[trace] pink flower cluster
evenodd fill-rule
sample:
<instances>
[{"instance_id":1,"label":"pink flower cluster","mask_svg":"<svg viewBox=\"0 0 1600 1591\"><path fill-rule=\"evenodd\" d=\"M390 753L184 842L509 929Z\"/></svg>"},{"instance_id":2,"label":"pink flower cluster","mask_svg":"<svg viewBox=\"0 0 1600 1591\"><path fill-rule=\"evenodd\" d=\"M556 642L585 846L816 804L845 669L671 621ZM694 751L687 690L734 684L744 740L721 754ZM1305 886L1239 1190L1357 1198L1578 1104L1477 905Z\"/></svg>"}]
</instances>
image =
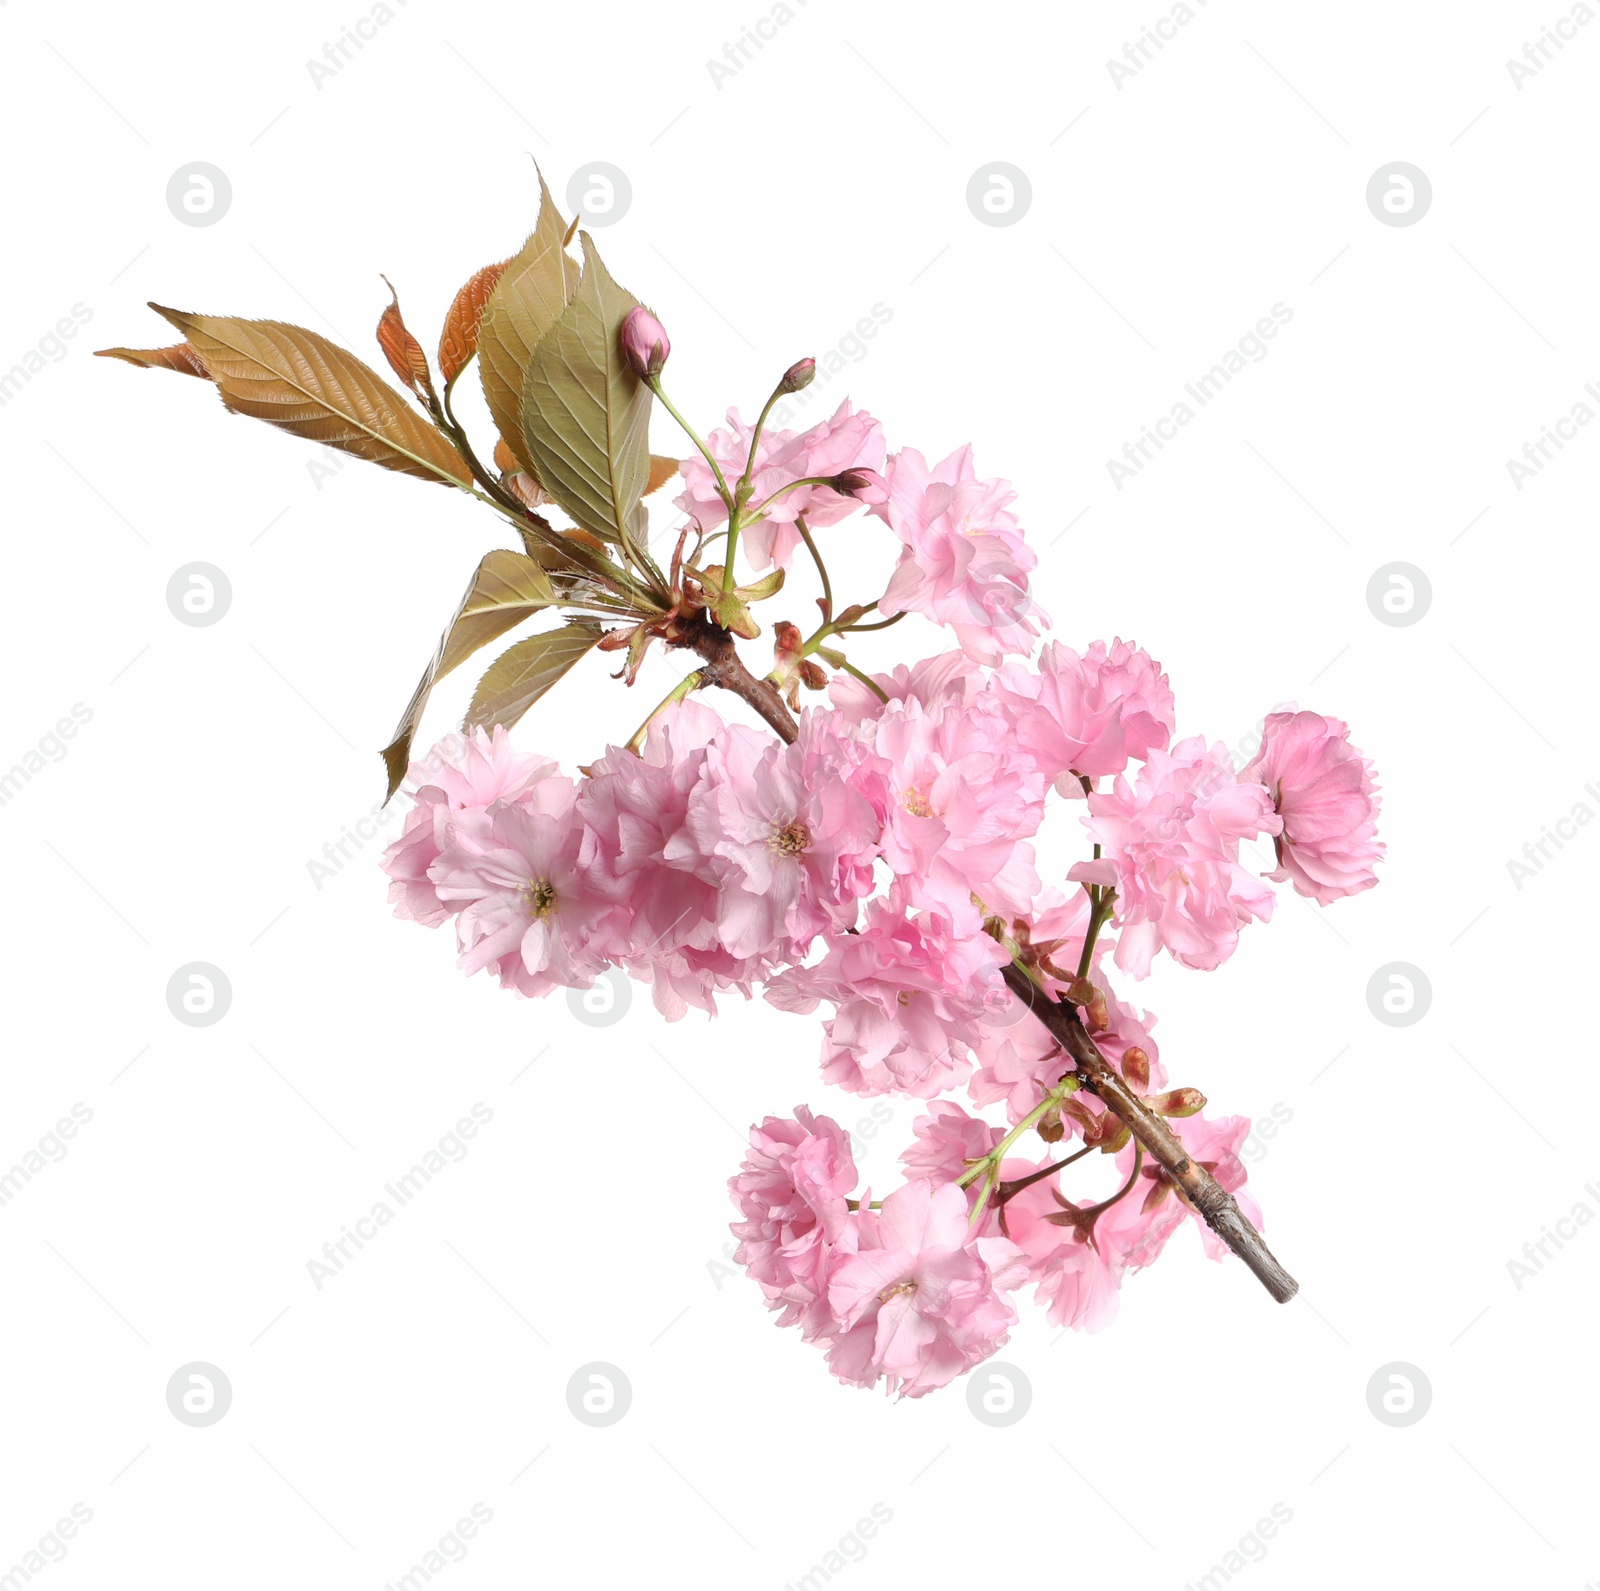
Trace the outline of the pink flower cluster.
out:
<instances>
[{"instance_id":1,"label":"pink flower cluster","mask_svg":"<svg viewBox=\"0 0 1600 1591\"><path fill-rule=\"evenodd\" d=\"M856 1095L898 1094L930 1102L903 1161L908 1180L878 1203L860 1193L847 1135L825 1116L766 1120L733 1184L741 1259L783 1322L822 1347L840 1379L916 1396L944 1384L1001 1345L1016 1317L1010 1294L1030 1282L1056 1323L1097 1329L1113 1314L1122 1277L1151 1263L1193 1208L1091 1095L1070 1092L1069 1061L1004 983L1006 965L1023 955L1048 994L1072 999L1101 1052L1230 1192L1242 1183L1243 1118L1206 1119L1194 1089L1168 1089L1150 1017L1117 997L1107 967L1144 979L1161 951L1185 967L1214 969L1235 952L1243 926L1271 915L1274 880L1326 904L1375 882L1377 790L1343 723L1308 711L1270 715L1258 755L1239 773L1220 742L1177 740L1174 698L1162 666L1130 642L1033 645L1045 621L1028 596L1028 552L1004 481L978 479L965 447L933 467L910 448L887 458L878 422L846 405L808 433L764 432L756 448L751 502L769 504L744 537L757 565L786 565L802 537L866 506L899 537L900 558L878 607L886 617L915 611L949 628L960 647L872 680L834 674L827 704L804 711L793 743L722 718L696 696L657 713L638 750L612 747L575 778L484 730L412 768L413 809L386 858L395 913L435 928L453 919L462 970L491 972L523 996L586 986L612 966L647 984L669 1020L735 993L822 1018L822 1078ZM1068 1199L1050 1158L1028 1160L1019 1135L1045 1112L1043 1140L1103 1150L1119 1181L1097 1200ZM706 529L727 516L711 467L688 459L680 505ZM752 434L734 412L707 444L729 480L742 473ZM1036 838L1052 813L1074 862L1044 867ZM1248 864L1252 842L1271 838L1277 865L1263 880ZM943 1095L964 1087L974 1108L1000 1107L1007 1126L991 1124Z\"/></svg>"},{"instance_id":2,"label":"pink flower cluster","mask_svg":"<svg viewBox=\"0 0 1600 1591\"><path fill-rule=\"evenodd\" d=\"M728 428L713 430L705 444L723 480L698 453L681 461L684 490L674 501L704 531L713 530L729 517L721 486L740 481L750 460L750 504L760 515L746 528L741 544L756 571L789 566L801 543L800 518L814 531L832 527L862 507L888 524L902 544L899 560L877 607L888 618L912 611L950 629L964 652L975 661L996 665L1007 655L1028 654L1048 619L1030 597L1028 575L1037 562L1009 505L1016 496L1008 480L977 477L968 445L931 467L919 451L908 448L888 457L880 423L845 400L831 418L803 433L763 428L758 438L736 409L728 411ZM838 487L826 483L848 473L854 478Z\"/></svg>"},{"instance_id":3,"label":"pink flower cluster","mask_svg":"<svg viewBox=\"0 0 1600 1591\"><path fill-rule=\"evenodd\" d=\"M846 1135L835 1122L798 1106L794 1120L769 1119L751 1131L751 1150L730 1186L743 1218L732 1227L740 1242L736 1257L757 1282L783 1325L798 1325L805 1340L824 1347L830 1369L845 1383L866 1387L881 1383L905 1397L936 1390L1004 1344L1017 1313L1007 1295L1024 1280L1022 1252L1012 1241L985 1228L970 1229L968 1196L951 1181L916 1176L873 1208L869 1192L859 1202L847 1199L859 1180Z\"/></svg>"},{"instance_id":4,"label":"pink flower cluster","mask_svg":"<svg viewBox=\"0 0 1600 1591\"><path fill-rule=\"evenodd\" d=\"M1099 1331L1115 1316L1123 1276L1152 1264L1184 1221L1193 1219L1212 1258L1225 1252L1166 1173L1125 1147L1113 1160L1122 1197L1075 1202L1060 1197L1053 1176L1037 1180L973 1220L978 1185L960 1186L961 1173L998 1147L1002 1131L943 1100L915 1123L916 1142L901 1158L909 1179L874 1206L869 1189L853 1200L859 1178L845 1130L799 1106L793 1119L769 1118L751 1131L749 1153L728 1186L742 1218L733 1224L737 1259L758 1284L781 1325L799 1327L803 1340L823 1348L829 1368L844 1383L915 1397L936 1389L1003 1347L1018 1316L1010 1294L1029 1284L1054 1325ZM1230 1193L1241 1188L1247 1175L1237 1153L1249 1131L1248 1118L1193 1118L1173 1123L1182 1144ZM1007 1158L1000 1175L1019 1182L1053 1163ZM1240 1206L1259 1225L1260 1211L1246 1192Z\"/></svg>"}]
</instances>

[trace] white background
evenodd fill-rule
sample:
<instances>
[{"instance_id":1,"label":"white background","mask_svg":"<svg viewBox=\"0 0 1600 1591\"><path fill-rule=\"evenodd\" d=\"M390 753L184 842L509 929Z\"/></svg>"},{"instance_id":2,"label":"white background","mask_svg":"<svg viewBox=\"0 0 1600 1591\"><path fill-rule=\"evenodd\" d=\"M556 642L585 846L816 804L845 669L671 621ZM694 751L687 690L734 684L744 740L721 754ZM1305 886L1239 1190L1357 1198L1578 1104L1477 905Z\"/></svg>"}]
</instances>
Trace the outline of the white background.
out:
<instances>
[{"instance_id":1,"label":"white background","mask_svg":"<svg viewBox=\"0 0 1600 1591\"><path fill-rule=\"evenodd\" d=\"M1600 782L1591 736L1596 426L1517 488L1505 465L1598 382L1592 154L1600 27L1587 25L1519 88L1505 63L1566 10L1523 3L1292 8L1214 0L1119 87L1106 66L1163 8L808 4L720 85L706 64L767 10L709 4L553 8L412 0L325 81L307 70L359 8L7 3L0 12L6 237L0 371L82 305L93 318L0 409L6 563L0 767L20 761L80 702L91 720L0 809L7 877L1 1170L81 1101L94 1119L1 1209L0 1574L80 1502L94 1517L37 1576L49 1587L385 1586L480 1503L492 1514L444 1585L785 1586L805 1575L879 1502L891 1512L846 1587L1013 1581L1176 1588L1199 1580L1279 1502L1293 1517L1239 1573L1253 1587L1402 1582L1572 1587L1600 1577L1589 1445L1598 1231L1585 1225L1518 1287L1507 1263L1578 1203L1600 1212L1600 1159L1590 1147L1593 826L1516 885L1507 865ZM672 391L702 425L758 400L791 359L838 348L878 303L889 324L805 412L818 419L845 391L934 458L970 437L982 471L1010 476L1041 559L1036 592L1068 642L1133 635L1169 668L1183 731L1240 742L1282 700L1345 716L1381 774L1389 855L1381 887L1324 914L1291 894L1217 975L1161 967L1145 989L1174 1082L1202 1086L1215 1112L1293 1116L1251 1165L1271 1241L1304 1289L1286 1308L1183 1232L1099 1337L1057 1333L1030 1302L1004 1358L1032 1382L1026 1418L997 1430L970 1414L964 1385L903 1405L835 1385L815 1352L769 1323L752 1283L722 1275L729 1176L749 1121L807 1100L853 1126L869 1110L815 1080L816 1027L759 1006L668 1028L643 996L605 1028L455 973L448 936L390 922L375 840L317 888L308 866L382 795L377 755L477 557L504 538L480 504L355 462L318 482L316 449L227 414L201 383L90 358L92 348L172 340L144 303L304 322L372 359L386 271L424 344L465 276L518 247L535 212L531 153L558 192L593 160L628 174L632 208L596 238L616 276L658 309L673 334ZM572 765L628 734L673 676L659 657L628 695L595 658L517 732ZM478 1101L494 1113L468 1150L319 1291L306 1265ZM1106 466L1277 303L1293 312L1267 353L1120 489ZM222 1368L234 1395L225 1419L196 1430L167 1411L168 1377L192 1360ZM168 1012L167 979L194 960L225 970L233 1003L220 1023L191 1029ZM1381 225L1365 202L1369 177L1398 160L1425 171L1434 197L1417 225ZM182 226L166 204L168 179L199 160L227 173L233 202L215 226ZM964 199L970 177L999 160L1028 175L1032 206L1014 226L980 225ZM166 582L194 560L226 571L232 607L208 629L173 619ZM598 1360L632 1383L626 1418L595 1430L568 1413L568 1377ZM1432 1007L1404 1029L1374 1019L1366 985L1390 961L1424 971ZM1406 1429L1369 1412L1368 1379L1397 1360L1426 1375L1432 1406ZM1394 561L1426 572L1432 606L1404 628L1374 617L1367 582ZM841 585L870 598L891 560L883 533L844 531ZM883 1187L916 1110L901 1102L861 1158ZM856 650L870 667L934 645L908 625ZM424 740L451 726L471 670L438 694Z\"/></svg>"}]
</instances>

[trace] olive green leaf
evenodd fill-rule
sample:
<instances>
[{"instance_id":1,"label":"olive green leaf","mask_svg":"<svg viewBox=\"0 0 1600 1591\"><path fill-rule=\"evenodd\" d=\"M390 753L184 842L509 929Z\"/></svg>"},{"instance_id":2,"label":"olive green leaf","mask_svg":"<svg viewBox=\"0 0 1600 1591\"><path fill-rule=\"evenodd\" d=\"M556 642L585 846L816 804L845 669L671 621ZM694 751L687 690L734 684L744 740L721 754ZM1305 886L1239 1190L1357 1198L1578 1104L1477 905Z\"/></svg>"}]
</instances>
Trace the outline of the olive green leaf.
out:
<instances>
[{"instance_id":1,"label":"olive green leaf","mask_svg":"<svg viewBox=\"0 0 1600 1591\"><path fill-rule=\"evenodd\" d=\"M578 265L563 249L566 227L540 173L541 205L537 223L520 252L507 263L487 301L477 331L477 347L483 391L491 414L503 440L523 466L532 462L524 456L520 416L525 376L534 349L565 310L579 279Z\"/></svg>"},{"instance_id":2,"label":"olive green leaf","mask_svg":"<svg viewBox=\"0 0 1600 1591\"><path fill-rule=\"evenodd\" d=\"M626 362L620 343L621 322L639 301L613 281L587 233L583 233L584 269L577 291L557 322L539 343L527 368L522 405L522 437L526 454L544 490L581 526L609 540L639 548L645 539L647 512L640 506L652 466L647 434L652 393Z\"/></svg>"},{"instance_id":3,"label":"olive green leaf","mask_svg":"<svg viewBox=\"0 0 1600 1591\"><path fill-rule=\"evenodd\" d=\"M552 631L541 632L512 646L490 665L478 685L463 724L464 729L499 724L509 729L602 638L601 625L588 621L574 621Z\"/></svg>"},{"instance_id":4,"label":"olive green leaf","mask_svg":"<svg viewBox=\"0 0 1600 1591\"><path fill-rule=\"evenodd\" d=\"M387 799L393 796L406 774L413 739L433 685L476 651L534 613L559 601L546 571L529 556L506 550L495 550L482 559L470 585L407 706L391 742L382 752L388 773Z\"/></svg>"}]
</instances>

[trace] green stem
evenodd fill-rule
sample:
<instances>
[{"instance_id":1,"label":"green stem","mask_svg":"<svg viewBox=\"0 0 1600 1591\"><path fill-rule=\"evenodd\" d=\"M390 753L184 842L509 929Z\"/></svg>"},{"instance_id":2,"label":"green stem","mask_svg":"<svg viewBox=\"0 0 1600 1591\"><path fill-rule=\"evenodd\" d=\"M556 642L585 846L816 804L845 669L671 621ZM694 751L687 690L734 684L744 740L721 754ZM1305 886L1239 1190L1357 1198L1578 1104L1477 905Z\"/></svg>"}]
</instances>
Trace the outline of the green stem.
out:
<instances>
[{"instance_id":1,"label":"green stem","mask_svg":"<svg viewBox=\"0 0 1600 1591\"><path fill-rule=\"evenodd\" d=\"M957 1181L957 1186L965 1186L982 1176L984 1183L968 1224L975 1227L998 1181L1000 1168L1006 1153L1026 1131L1032 1127L1051 1109L1057 1106L1080 1085L1076 1073L1069 1073L1047 1096L1014 1127L988 1155L971 1167Z\"/></svg>"},{"instance_id":2,"label":"green stem","mask_svg":"<svg viewBox=\"0 0 1600 1591\"><path fill-rule=\"evenodd\" d=\"M863 633L884 630L900 622L907 614L908 610L903 610L892 617L870 624L853 624L847 627L851 633ZM877 606L870 603L865 611L869 611Z\"/></svg>"},{"instance_id":3,"label":"green stem","mask_svg":"<svg viewBox=\"0 0 1600 1591\"><path fill-rule=\"evenodd\" d=\"M752 433L745 469L738 484L738 492L746 501L753 475L759 441L770 412L784 394L784 388L781 381L769 397L759 416Z\"/></svg>"},{"instance_id":4,"label":"green stem","mask_svg":"<svg viewBox=\"0 0 1600 1591\"><path fill-rule=\"evenodd\" d=\"M845 659L841 658L841 665L842 669L871 690L886 706L889 702L889 697L873 678Z\"/></svg>"},{"instance_id":5,"label":"green stem","mask_svg":"<svg viewBox=\"0 0 1600 1591\"><path fill-rule=\"evenodd\" d=\"M806 477L784 484L750 511L752 519L761 517L770 506L784 496L801 487L808 486L831 486L834 477ZM748 478L740 482L740 492L748 491Z\"/></svg>"},{"instance_id":6,"label":"green stem","mask_svg":"<svg viewBox=\"0 0 1600 1591\"><path fill-rule=\"evenodd\" d=\"M1091 902L1091 914L1077 973L1080 979L1088 976L1098 934L1106 921L1110 918L1117 892L1108 886L1102 889L1091 886L1089 890ZM1098 844L1095 848L1097 860L1099 849Z\"/></svg>"},{"instance_id":7,"label":"green stem","mask_svg":"<svg viewBox=\"0 0 1600 1591\"><path fill-rule=\"evenodd\" d=\"M815 541L803 515L799 515L795 523L817 568L823 589L823 617L825 623L830 622L833 615L833 597L829 574Z\"/></svg>"},{"instance_id":8,"label":"green stem","mask_svg":"<svg viewBox=\"0 0 1600 1591\"><path fill-rule=\"evenodd\" d=\"M654 708L627 743L627 749L641 754L650 725L663 711L687 698L703 681L703 671L695 670L677 684L659 704Z\"/></svg>"},{"instance_id":9,"label":"green stem","mask_svg":"<svg viewBox=\"0 0 1600 1591\"><path fill-rule=\"evenodd\" d=\"M720 492L732 518L736 513L734 493L729 488L720 466L704 442L667 396L658 376L648 380L654 394L694 444L712 471Z\"/></svg>"}]
</instances>

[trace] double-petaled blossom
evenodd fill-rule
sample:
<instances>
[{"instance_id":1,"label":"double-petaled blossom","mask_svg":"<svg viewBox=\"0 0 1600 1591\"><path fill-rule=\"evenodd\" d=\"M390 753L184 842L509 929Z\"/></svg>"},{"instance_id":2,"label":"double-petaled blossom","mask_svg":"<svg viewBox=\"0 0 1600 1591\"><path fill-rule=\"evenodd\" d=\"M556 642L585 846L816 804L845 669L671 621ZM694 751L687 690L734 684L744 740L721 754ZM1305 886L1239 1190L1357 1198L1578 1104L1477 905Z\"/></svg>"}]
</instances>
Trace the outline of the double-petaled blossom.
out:
<instances>
[{"instance_id":1,"label":"double-petaled blossom","mask_svg":"<svg viewBox=\"0 0 1600 1591\"><path fill-rule=\"evenodd\" d=\"M1281 822L1264 785L1237 780L1227 748L1219 742L1208 748L1199 736L1174 745L1170 754L1152 749L1134 782L1119 774L1111 791L1090 793L1085 825L1104 851L1103 861L1077 864L1068 875L1083 882L1114 885L1118 893L1116 964L1140 979L1148 974L1154 954L1164 947L1180 964L1201 969L1216 968L1234 952L1242 924L1271 917L1272 892L1239 862L1239 842L1278 832Z\"/></svg>"},{"instance_id":2,"label":"double-petaled blossom","mask_svg":"<svg viewBox=\"0 0 1600 1591\"><path fill-rule=\"evenodd\" d=\"M927 1111L913 1122L914 1143L903 1152L900 1158L909 1178L925 1178L936 1184L956 1181L977 1162L990 1155L1004 1137L1004 1130L972 1115L953 1100L935 1100Z\"/></svg>"},{"instance_id":3,"label":"double-petaled blossom","mask_svg":"<svg viewBox=\"0 0 1600 1591\"><path fill-rule=\"evenodd\" d=\"M767 984L767 998L784 1009L806 1013L824 999L835 1005L835 1015L824 1023L823 1080L859 1094L905 1093L925 1099L957 1085L967 1073L969 1046L977 1039L977 1021L985 1014L1012 1002L999 977L1008 955L967 911L965 933L934 912L908 915L891 901L871 905L860 930L828 935L825 956L816 964L789 969Z\"/></svg>"},{"instance_id":4,"label":"double-petaled blossom","mask_svg":"<svg viewBox=\"0 0 1600 1591\"><path fill-rule=\"evenodd\" d=\"M885 616L914 611L951 628L965 652L980 662L996 664L1007 654L1030 652L1044 616L1033 604L1026 578L1038 561L1026 544L1017 518L1006 506L1016 497L1008 480L976 477L969 446L964 446L932 467L918 450L906 448L888 460L885 502L871 510L888 523L902 542L901 558L878 605Z\"/></svg>"},{"instance_id":5,"label":"double-petaled blossom","mask_svg":"<svg viewBox=\"0 0 1600 1591\"><path fill-rule=\"evenodd\" d=\"M461 967L466 973L492 968L503 984L531 997L559 987L587 987L609 963L608 949L616 931L612 920L623 916L614 881L582 865L584 823L576 807L576 787L563 776L553 776L534 788L539 801L497 801L481 814L465 815L450 825L449 836L430 872L440 901L456 912Z\"/></svg>"},{"instance_id":6,"label":"double-petaled blossom","mask_svg":"<svg viewBox=\"0 0 1600 1591\"><path fill-rule=\"evenodd\" d=\"M805 1106L797 1106L794 1119L769 1118L750 1131L750 1148L741 1169L728 1184L742 1218L731 1227L739 1243L734 1257L759 1284L770 1308L780 1313L780 1325L799 1325L807 1339L830 1335L836 1326L826 1296L838 1244L854 1238L848 1199L858 1180L847 1133L830 1117L815 1117Z\"/></svg>"},{"instance_id":7,"label":"double-petaled blossom","mask_svg":"<svg viewBox=\"0 0 1600 1591\"><path fill-rule=\"evenodd\" d=\"M846 1383L916 1397L942 1386L1002 1346L1017 1316L1009 1295L1027 1276L1020 1249L986 1224L970 1227L968 1195L952 1181L916 1176L873 1208L866 1192L858 1209L848 1197L858 1180L847 1136L834 1121L798 1107L794 1119L769 1118L751 1131L747 1158L728 1186L742 1218L733 1224L737 1260L758 1284L781 1324L799 1326L803 1337L825 1348L830 1369Z\"/></svg>"},{"instance_id":8,"label":"double-petaled blossom","mask_svg":"<svg viewBox=\"0 0 1600 1591\"><path fill-rule=\"evenodd\" d=\"M1079 795L1076 775L1095 779L1124 772L1130 760L1143 760L1152 749L1167 749L1176 716L1167 676L1146 652L1118 638L1110 647L1097 640L1082 655L1060 642L1047 642L1034 668L1009 663L999 680L1014 708L1018 741L1067 795Z\"/></svg>"},{"instance_id":9,"label":"double-petaled blossom","mask_svg":"<svg viewBox=\"0 0 1600 1591\"><path fill-rule=\"evenodd\" d=\"M1046 788L1034 762L1017 748L1010 720L992 697L973 697L963 704L951 697L927 706L912 695L886 706L870 727L874 761L862 774L862 788L870 787L883 822L882 851L890 870L905 883L906 899L956 918L968 910L976 896L988 911L1024 914L1041 887L1029 839L1043 820Z\"/></svg>"},{"instance_id":10,"label":"double-petaled blossom","mask_svg":"<svg viewBox=\"0 0 1600 1591\"><path fill-rule=\"evenodd\" d=\"M716 992L735 986L748 995L751 979L763 964L729 953L717 929L718 884L668 861L665 851L687 822L690 797L704 768L707 746L726 727L718 714L691 700L671 708L652 723L641 753L613 748L592 764L578 800L586 826L583 866L616 881L625 912L618 917L621 930L610 947L614 959L640 980L650 982L656 1007L671 1020L681 1016L690 1005L714 1013Z\"/></svg>"},{"instance_id":11,"label":"double-petaled blossom","mask_svg":"<svg viewBox=\"0 0 1600 1591\"><path fill-rule=\"evenodd\" d=\"M1349 743L1347 726L1339 720L1304 711L1273 713L1265 719L1261 748L1239 777L1258 781L1270 791L1283 828L1276 841L1279 868L1266 876L1276 881L1291 881L1297 891L1322 905L1365 890L1377 882L1374 866L1386 849L1374 836L1380 803L1370 763Z\"/></svg>"},{"instance_id":12,"label":"double-petaled blossom","mask_svg":"<svg viewBox=\"0 0 1600 1591\"><path fill-rule=\"evenodd\" d=\"M733 956L796 960L820 931L853 922L859 899L872 890L880 824L870 804L850 783L825 775L826 753L812 746L785 745L744 726L729 725L706 746L704 766L689 797L685 822L664 848L667 862L718 887L717 924L722 943Z\"/></svg>"},{"instance_id":13,"label":"double-petaled blossom","mask_svg":"<svg viewBox=\"0 0 1600 1591\"><path fill-rule=\"evenodd\" d=\"M969 1227L967 1195L958 1186L917 1178L884 1198L881 1211L860 1210L857 1250L839 1259L829 1279L828 1302L840 1325L828 1351L829 1368L845 1383L862 1386L884 1385L889 1391L916 1398L938 1388L994 1353L1006 1341L1017 1314L1009 1295L1026 1277L1019 1248L1004 1237L974 1234Z\"/></svg>"},{"instance_id":14,"label":"double-petaled blossom","mask_svg":"<svg viewBox=\"0 0 1600 1591\"><path fill-rule=\"evenodd\" d=\"M553 759L516 753L504 728L497 725L491 734L477 727L468 735L440 745L411 765L406 783L415 800L399 837L387 850L384 864L391 877L390 900L398 917L436 928L452 915L452 908L441 902L429 872L446 841L451 821L463 813L481 813L496 801L521 797L540 780L558 772Z\"/></svg>"}]
</instances>

